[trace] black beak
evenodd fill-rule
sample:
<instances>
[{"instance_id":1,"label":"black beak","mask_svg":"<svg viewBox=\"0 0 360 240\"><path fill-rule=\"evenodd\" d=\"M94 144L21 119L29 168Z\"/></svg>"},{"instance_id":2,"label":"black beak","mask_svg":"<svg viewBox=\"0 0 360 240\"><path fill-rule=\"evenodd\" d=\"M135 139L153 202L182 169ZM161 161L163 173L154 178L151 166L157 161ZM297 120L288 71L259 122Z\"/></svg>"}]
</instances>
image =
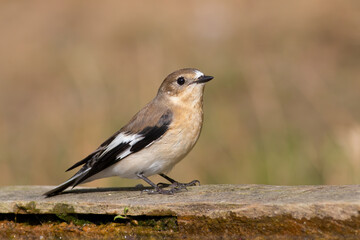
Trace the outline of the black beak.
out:
<instances>
[{"instance_id":1,"label":"black beak","mask_svg":"<svg viewBox=\"0 0 360 240\"><path fill-rule=\"evenodd\" d=\"M213 79L214 78L213 76L209 76L204 75L202 76L201 76L197 79L198 80L193 83L204 83L209 81Z\"/></svg>"}]
</instances>

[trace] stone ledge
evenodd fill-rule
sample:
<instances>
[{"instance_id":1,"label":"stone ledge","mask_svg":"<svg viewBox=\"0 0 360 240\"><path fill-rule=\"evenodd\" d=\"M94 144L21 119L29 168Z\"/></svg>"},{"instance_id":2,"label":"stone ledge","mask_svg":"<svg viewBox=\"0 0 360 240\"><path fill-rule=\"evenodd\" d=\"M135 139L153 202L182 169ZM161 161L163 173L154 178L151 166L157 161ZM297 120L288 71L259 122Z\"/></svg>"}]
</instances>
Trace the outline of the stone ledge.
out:
<instances>
[{"instance_id":1,"label":"stone ledge","mask_svg":"<svg viewBox=\"0 0 360 240\"><path fill-rule=\"evenodd\" d=\"M90 214L122 214L125 207L129 208L129 215L138 215L206 216L212 218L227 217L230 213L238 217L258 218L263 216L270 217L278 215L289 215L297 219L318 217L320 218L329 217L339 220L345 220L358 216L360 209L360 185L334 186L282 186L260 185L205 185L197 187L190 187L189 190L172 195L152 195L142 192L137 188L84 188L68 191L64 194L48 198L41 195L52 187L46 186L9 186L0 188L0 213L17 213L22 214L26 213L49 214L58 213L60 204L68 208L69 213Z\"/></svg>"},{"instance_id":2,"label":"stone ledge","mask_svg":"<svg viewBox=\"0 0 360 240\"><path fill-rule=\"evenodd\" d=\"M206 228L207 233L226 232L232 236L249 236L283 234L294 236L316 236L320 237L339 236L360 236L360 185L332 186L281 186L259 185L204 185L189 188L189 190L172 195L150 195L142 192L137 188L81 188L68 191L64 194L49 198L45 198L41 195L53 187L47 186L9 186L0 188L0 214L86 214L113 215L124 214L124 209L128 209L127 215L135 217L140 216L154 217L169 216L176 217L180 232L193 232Z\"/></svg>"}]
</instances>

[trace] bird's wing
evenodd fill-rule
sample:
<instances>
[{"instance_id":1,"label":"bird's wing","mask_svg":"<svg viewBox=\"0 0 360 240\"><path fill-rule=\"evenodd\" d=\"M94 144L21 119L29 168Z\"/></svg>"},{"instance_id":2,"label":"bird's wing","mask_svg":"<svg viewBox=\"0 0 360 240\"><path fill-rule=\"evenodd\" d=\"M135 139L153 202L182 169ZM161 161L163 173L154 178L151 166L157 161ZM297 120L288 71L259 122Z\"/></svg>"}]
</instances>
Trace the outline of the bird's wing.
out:
<instances>
[{"instance_id":1,"label":"bird's wing","mask_svg":"<svg viewBox=\"0 0 360 240\"><path fill-rule=\"evenodd\" d=\"M160 139L168 129L173 119L173 115L171 111L167 109L163 111L153 114L149 114L150 105L147 109L143 110L136 114L129 124L128 124L121 129L99 146L99 148L82 160L78 162L68 169L68 171L77 167L83 165L81 169L72 177L70 179L49 192L45 193L45 195L50 196L54 195L64 190L70 186L74 187L94 175L114 164L120 161L131 154L138 152Z\"/></svg>"}]
</instances>

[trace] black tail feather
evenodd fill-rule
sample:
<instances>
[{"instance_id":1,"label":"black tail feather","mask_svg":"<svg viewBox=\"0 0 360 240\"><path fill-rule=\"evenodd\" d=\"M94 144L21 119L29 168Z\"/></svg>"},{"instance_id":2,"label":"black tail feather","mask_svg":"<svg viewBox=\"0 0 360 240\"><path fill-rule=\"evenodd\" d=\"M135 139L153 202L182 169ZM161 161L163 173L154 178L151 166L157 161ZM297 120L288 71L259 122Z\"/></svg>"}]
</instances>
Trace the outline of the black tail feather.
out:
<instances>
[{"instance_id":1,"label":"black tail feather","mask_svg":"<svg viewBox=\"0 0 360 240\"><path fill-rule=\"evenodd\" d=\"M75 181L75 179L71 180L73 181L67 181L64 183L49 191L43 194L44 195L47 197L51 197L57 195L63 191L67 188L71 186L72 186Z\"/></svg>"},{"instance_id":2,"label":"black tail feather","mask_svg":"<svg viewBox=\"0 0 360 240\"><path fill-rule=\"evenodd\" d=\"M53 189L43 194L44 195L47 197L51 197L57 195L63 191L67 188L71 186L74 187L77 185L76 183L78 179L82 177L83 175L87 173L87 171L82 171L82 169L72 177L65 182L61 184Z\"/></svg>"}]
</instances>

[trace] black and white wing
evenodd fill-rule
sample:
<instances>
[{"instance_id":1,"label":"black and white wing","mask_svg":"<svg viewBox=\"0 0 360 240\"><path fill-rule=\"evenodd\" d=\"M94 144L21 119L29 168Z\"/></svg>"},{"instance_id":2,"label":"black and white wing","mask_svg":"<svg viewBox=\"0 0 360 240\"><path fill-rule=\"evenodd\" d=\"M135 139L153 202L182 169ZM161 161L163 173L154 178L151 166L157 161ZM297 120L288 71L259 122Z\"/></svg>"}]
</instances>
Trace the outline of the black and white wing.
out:
<instances>
[{"instance_id":1,"label":"black and white wing","mask_svg":"<svg viewBox=\"0 0 360 240\"><path fill-rule=\"evenodd\" d=\"M49 191L44 194L48 197L58 194L70 186L74 187L87 179L112 165L120 161L131 154L138 152L150 145L162 137L166 132L171 124L173 115L171 111L167 109L153 125L146 125L140 128L136 126L138 128L137 132L130 131L129 126L126 126L112 136L102 144L92 153L82 160L78 162L68 169L67 171L71 170L81 165L83 165L81 169L77 173L64 183ZM151 121L146 121L146 114L141 115L136 117L143 117L143 119L138 121L139 125Z\"/></svg>"}]
</instances>

